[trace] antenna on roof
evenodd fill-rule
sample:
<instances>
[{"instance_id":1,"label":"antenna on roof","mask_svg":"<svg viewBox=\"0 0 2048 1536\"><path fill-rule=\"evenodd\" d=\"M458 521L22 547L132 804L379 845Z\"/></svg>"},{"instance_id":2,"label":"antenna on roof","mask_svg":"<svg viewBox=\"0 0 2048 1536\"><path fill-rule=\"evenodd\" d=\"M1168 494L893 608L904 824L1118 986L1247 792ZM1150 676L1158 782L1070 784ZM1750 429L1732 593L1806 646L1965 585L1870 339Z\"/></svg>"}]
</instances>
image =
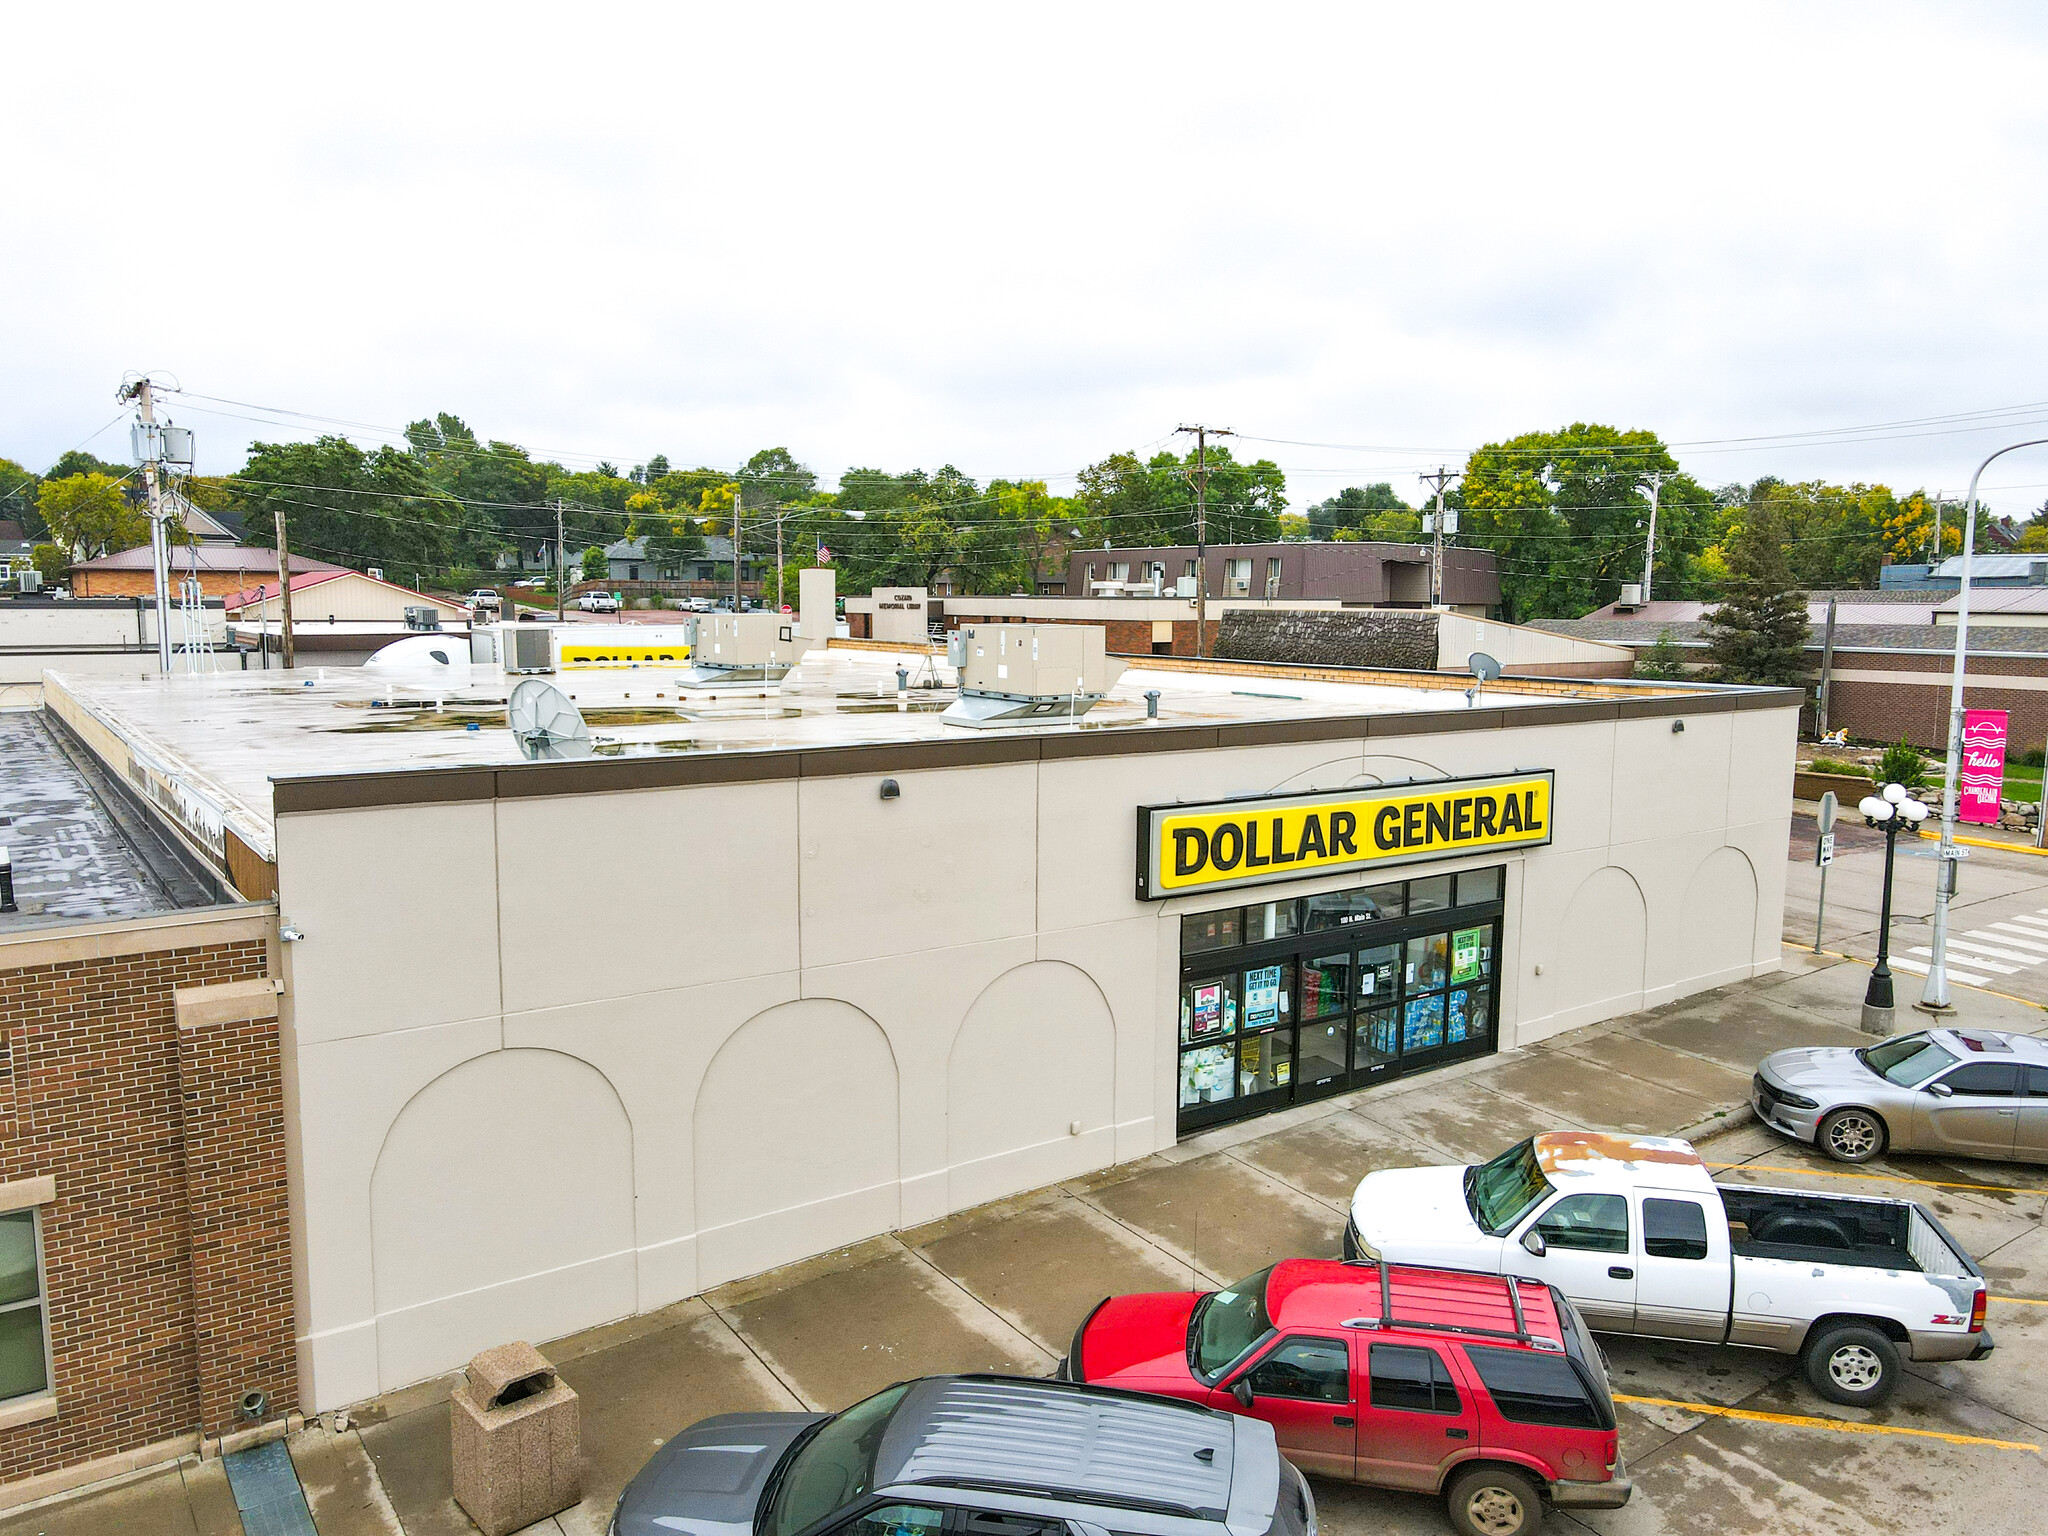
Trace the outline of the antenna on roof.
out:
<instances>
[{"instance_id":1,"label":"antenna on roof","mask_svg":"<svg viewBox=\"0 0 2048 1536\"><path fill-rule=\"evenodd\" d=\"M591 756L594 750L588 727L573 702L556 687L538 678L528 678L515 685L507 701L507 723L524 758L530 761L581 758Z\"/></svg>"},{"instance_id":2,"label":"antenna on roof","mask_svg":"<svg viewBox=\"0 0 2048 1536\"><path fill-rule=\"evenodd\" d=\"M1497 679L1503 674L1500 662L1487 653L1474 651L1468 658L1468 667L1476 680L1465 694L1469 708L1474 706L1484 684Z\"/></svg>"}]
</instances>

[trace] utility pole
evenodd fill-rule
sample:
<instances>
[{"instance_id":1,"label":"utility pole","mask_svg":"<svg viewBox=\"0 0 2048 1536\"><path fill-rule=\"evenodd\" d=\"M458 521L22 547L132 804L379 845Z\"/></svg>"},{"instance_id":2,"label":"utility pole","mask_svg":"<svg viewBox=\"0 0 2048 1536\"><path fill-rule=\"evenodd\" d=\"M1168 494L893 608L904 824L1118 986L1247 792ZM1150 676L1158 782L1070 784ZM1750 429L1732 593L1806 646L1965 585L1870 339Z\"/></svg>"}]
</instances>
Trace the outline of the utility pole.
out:
<instances>
[{"instance_id":1,"label":"utility pole","mask_svg":"<svg viewBox=\"0 0 2048 1536\"><path fill-rule=\"evenodd\" d=\"M776 549L776 606L778 613L784 604L783 574L784 552L784 513L778 507L775 519Z\"/></svg>"},{"instance_id":2,"label":"utility pole","mask_svg":"<svg viewBox=\"0 0 2048 1536\"><path fill-rule=\"evenodd\" d=\"M1663 471L1654 471L1646 475L1650 492L1650 506L1642 586L1642 603L1647 604L1651 601L1656 524L1661 486L1668 473Z\"/></svg>"},{"instance_id":3,"label":"utility pole","mask_svg":"<svg viewBox=\"0 0 2048 1536\"><path fill-rule=\"evenodd\" d=\"M556 566L554 583L557 594L557 623L562 622L565 616L566 569L565 562L564 512L565 502L558 496L556 509L557 517Z\"/></svg>"},{"instance_id":4,"label":"utility pole","mask_svg":"<svg viewBox=\"0 0 2048 1536\"><path fill-rule=\"evenodd\" d=\"M139 438L141 463L144 475L150 527L156 609L157 646L161 673L168 674L171 669L171 649L168 628L169 617L168 541L161 499L158 462L159 444L154 415L151 382L146 376L123 388L119 398L135 400L143 432Z\"/></svg>"},{"instance_id":5,"label":"utility pole","mask_svg":"<svg viewBox=\"0 0 2048 1536\"><path fill-rule=\"evenodd\" d=\"M289 553L283 505L281 501L274 507L281 610L281 664L284 669L295 669L294 655L289 568Z\"/></svg>"},{"instance_id":6,"label":"utility pole","mask_svg":"<svg viewBox=\"0 0 2048 1536\"><path fill-rule=\"evenodd\" d=\"M1420 474L1418 480L1434 487L1435 504L1431 569L1431 604L1433 608L1442 605L1445 520L1444 494L1448 479L1457 477L1441 466L1434 474Z\"/></svg>"},{"instance_id":7,"label":"utility pole","mask_svg":"<svg viewBox=\"0 0 2048 1536\"><path fill-rule=\"evenodd\" d=\"M1817 735L1824 738L1829 732L1832 672L1838 604L1836 597L1830 596L1826 613L1817 710Z\"/></svg>"},{"instance_id":8,"label":"utility pole","mask_svg":"<svg viewBox=\"0 0 2048 1536\"><path fill-rule=\"evenodd\" d=\"M1197 436L1198 447L1195 479L1197 494L1196 558L1197 574L1197 613L1196 658L1206 655L1206 610L1207 588L1206 553L1206 484L1208 476L1206 461L1206 439L1208 435L1228 436L1234 435L1230 430L1197 424L1177 426L1176 434L1192 433Z\"/></svg>"},{"instance_id":9,"label":"utility pole","mask_svg":"<svg viewBox=\"0 0 2048 1536\"><path fill-rule=\"evenodd\" d=\"M733 560L733 608L736 616L742 609L741 585L742 553L741 543L743 487L735 481L731 537Z\"/></svg>"},{"instance_id":10,"label":"utility pole","mask_svg":"<svg viewBox=\"0 0 2048 1536\"><path fill-rule=\"evenodd\" d=\"M1936 491L1934 501L1934 511L1935 515L1933 535L1934 540L1931 573L1942 563L1942 518L1943 504L1941 491Z\"/></svg>"}]
</instances>

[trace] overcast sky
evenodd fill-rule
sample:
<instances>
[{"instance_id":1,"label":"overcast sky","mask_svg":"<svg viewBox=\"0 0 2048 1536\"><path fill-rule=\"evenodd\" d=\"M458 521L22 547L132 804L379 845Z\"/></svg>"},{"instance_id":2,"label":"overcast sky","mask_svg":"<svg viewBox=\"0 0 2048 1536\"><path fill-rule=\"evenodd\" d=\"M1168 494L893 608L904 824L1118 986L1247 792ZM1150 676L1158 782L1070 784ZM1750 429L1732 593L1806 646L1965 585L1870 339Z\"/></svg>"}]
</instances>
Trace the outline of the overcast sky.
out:
<instances>
[{"instance_id":1,"label":"overcast sky","mask_svg":"<svg viewBox=\"0 0 2048 1536\"><path fill-rule=\"evenodd\" d=\"M785 444L828 480L851 463L1052 479L1198 420L1235 428L1286 469L1296 507L1347 484L1386 479L1413 501L1416 471L1487 440L1587 419L1658 431L1708 484L1765 474L1959 490L1989 447L2048 432L2048 402L1961 433L1940 422L1816 439L1813 433L2047 402L2048 15L2032 5L1110 5L690 6L9 7L0 246L0 453L39 468L113 420L122 374L145 369L196 394L362 424L359 441L440 409L564 462L736 463L761 445ZM319 423L185 398L169 414L200 432L202 469L232 469L250 438L308 435ZM1994 508L2019 513L2048 497L2048 448L1993 467ZM126 439L109 429L90 446L118 459Z\"/></svg>"}]
</instances>

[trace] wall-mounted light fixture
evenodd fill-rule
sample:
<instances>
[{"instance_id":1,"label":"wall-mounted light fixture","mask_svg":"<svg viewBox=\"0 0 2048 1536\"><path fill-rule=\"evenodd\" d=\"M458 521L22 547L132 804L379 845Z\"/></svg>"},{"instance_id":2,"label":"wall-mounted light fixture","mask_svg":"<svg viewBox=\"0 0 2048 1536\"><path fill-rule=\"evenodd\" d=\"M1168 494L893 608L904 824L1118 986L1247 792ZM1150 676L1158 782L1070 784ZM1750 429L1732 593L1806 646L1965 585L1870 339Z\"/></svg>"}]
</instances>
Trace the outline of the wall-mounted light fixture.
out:
<instances>
[{"instance_id":1,"label":"wall-mounted light fixture","mask_svg":"<svg viewBox=\"0 0 2048 1536\"><path fill-rule=\"evenodd\" d=\"M885 801L900 799L900 786L894 778L886 778L881 781L880 788L880 798Z\"/></svg>"}]
</instances>

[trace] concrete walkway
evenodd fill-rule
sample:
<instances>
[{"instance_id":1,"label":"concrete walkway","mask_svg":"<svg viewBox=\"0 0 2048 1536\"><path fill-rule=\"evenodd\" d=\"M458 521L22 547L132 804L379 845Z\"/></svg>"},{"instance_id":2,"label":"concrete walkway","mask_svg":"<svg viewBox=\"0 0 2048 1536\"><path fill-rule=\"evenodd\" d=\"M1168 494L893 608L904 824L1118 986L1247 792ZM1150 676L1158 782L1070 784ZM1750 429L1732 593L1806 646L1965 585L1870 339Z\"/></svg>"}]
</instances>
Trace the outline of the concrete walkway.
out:
<instances>
[{"instance_id":1,"label":"concrete walkway","mask_svg":"<svg viewBox=\"0 0 2048 1536\"><path fill-rule=\"evenodd\" d=\"M619 1490L666 1437L706 1414L761 1408L837 1408L898 1379L945 1370L1049 1371L1089 1307L1109 1292L1218 1286L1286 1255L1336 1254L1350 1190L1368 1169L1482 1159L1534 1130L1580 1128L1717 1138L1709 1158L1782 1164L1797 1153L1749 1123L1745 1092L1756 1060L1770 1050L1797 1044L1854 1045L1866 969L1787 950L1785 972L1553 1039L1539 1046L1210 1132L1143 1161L995 1204L734 1284L662 1311L542 1345L582 1397L586 1500L536 1533L601 1534ZM465 1536L474 1529L450 1495L448 1377L361 1405L341 1430L324 1423L293 1438L290 1449L315 1520L324 1536ZM118 1529L138 1533L236 1533L240 1527L211 1467L189 1467L0 1522L0 1536ZM1329 1530L1442 1531L1442 1513L1432 1501L1320 1483ZM1751 1354L1731 1373L1729 1353L1694 1350L1699 1379L1756 1376L1745 1392L1784 1384L1791 1361ZM1632 1463L1722 1422L1696 1419L1688 1426L1634 1419L1625 1451ZM1970 1022L2030 1031L2048 1024L2038 1007L1966 993ZM1621 1372L1633 1373L1640 1355L1669 1397L1672 1349L1620 1341ZM2039 1238L2037 1211L2000 1241ZM1769 1516L1716 1529L1778 1529Z\"/></svg>"}]
</instances>

